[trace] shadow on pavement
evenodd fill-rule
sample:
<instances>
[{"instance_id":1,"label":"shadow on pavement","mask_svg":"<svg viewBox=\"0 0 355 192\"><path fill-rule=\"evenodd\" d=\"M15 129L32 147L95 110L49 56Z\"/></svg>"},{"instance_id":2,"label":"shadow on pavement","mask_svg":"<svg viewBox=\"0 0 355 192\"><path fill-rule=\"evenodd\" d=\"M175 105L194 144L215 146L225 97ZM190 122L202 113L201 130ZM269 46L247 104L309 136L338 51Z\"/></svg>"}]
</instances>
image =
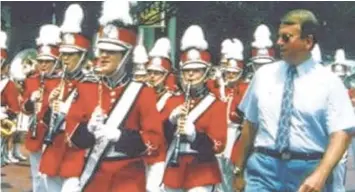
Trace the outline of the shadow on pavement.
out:
<instances>
[{"instance_id":1,"label":"shadow on pavement","mask_svg":"<svg viewBox=\"0 0 355 192\"><path fill-rule=\"evenodd\" d=\"M1 189L9 189L14 187L10 184L5 182L6 183L1 183Z\"/></svg>"}]
</instances>

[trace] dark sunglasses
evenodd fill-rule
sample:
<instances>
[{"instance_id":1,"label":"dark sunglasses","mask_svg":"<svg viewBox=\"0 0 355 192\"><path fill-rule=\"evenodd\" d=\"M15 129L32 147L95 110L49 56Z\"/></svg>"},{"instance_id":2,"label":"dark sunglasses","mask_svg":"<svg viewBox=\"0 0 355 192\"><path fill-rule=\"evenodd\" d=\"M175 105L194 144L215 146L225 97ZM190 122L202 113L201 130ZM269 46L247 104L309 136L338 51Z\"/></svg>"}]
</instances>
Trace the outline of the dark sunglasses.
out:
<instances>
[{"instance_id":1,"label":"dark sunglasses","mask_svg":"<svg viewBox=\"0 0 355 192\"><path fill-rule=\"evenodd\" d=\"M281 38L283 42L288 43L289 42L291 37L293 37L293 35L291 34L283 34L278 37Z\"/></svg>"}]
</instances>

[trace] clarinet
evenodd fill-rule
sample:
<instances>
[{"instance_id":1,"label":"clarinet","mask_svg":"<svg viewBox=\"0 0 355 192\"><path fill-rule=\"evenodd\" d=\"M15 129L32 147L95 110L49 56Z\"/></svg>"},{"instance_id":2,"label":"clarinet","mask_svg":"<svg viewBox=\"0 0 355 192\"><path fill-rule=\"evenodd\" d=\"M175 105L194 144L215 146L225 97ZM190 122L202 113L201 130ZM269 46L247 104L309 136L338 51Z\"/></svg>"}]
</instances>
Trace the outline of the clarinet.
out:
<instances>
[{"instance_id":1,"label":"clarinet","mask_svg":"<svg viewBox=\"0 0 355 192\"><path fill-rule=\"evenodd\" d=\"M184 114L182 114L178 120L178 123L176 135L176 143L174 147L174 151L171 159L169 163L169 166L174 167L179 167L179 158L181 141L183 134L184 136L184 131L185 123L181 123L183 122L186 122L186 119L189 112L190 102L191 102L190 95L190 90L191 86L190 82L187 86L187 88L185 94L185 106L189 107L188 108Z\"/></svg>"},{"instance_id":2,"label":"clarinet","mask_svg":"<svg viewBox=\"0 0 355 192\"><path fill-rule=\"evenodd\" d=\"M60 114L59 114L60 112L53 108L51 115L50 121L49 128L44 139L44 143L48 145L51 145L53 142L54 137L57 132L59 132L59 130L57 130L61 127L57 126L57 124L58 118ZM61 81L59 85L60 93L57 99L58 101L62 101L64 96L65 82L65 78L64 80L66 70L66 66L64 66L63 72L62 74Z\"/></svg>"},{"instance_id":3,"label":"clarinet","mask_svg":"<svg viewBox=\"0 0 355 192\"><path fill-rule=\"evenodd\" d=\"M30 126L31 135L31 139L36 139L37 137L37 132L38 120L37 116L39 112L41 109L42 102L43 98L44 90L44 74L42 71L40 74L40 90L39 88L40 93L40 97L39 101L36 101L35 106L35 113L33 117L32 124L32 126ZM39 104L40 102L41 104Z\"/></svg>"}]
</instances>

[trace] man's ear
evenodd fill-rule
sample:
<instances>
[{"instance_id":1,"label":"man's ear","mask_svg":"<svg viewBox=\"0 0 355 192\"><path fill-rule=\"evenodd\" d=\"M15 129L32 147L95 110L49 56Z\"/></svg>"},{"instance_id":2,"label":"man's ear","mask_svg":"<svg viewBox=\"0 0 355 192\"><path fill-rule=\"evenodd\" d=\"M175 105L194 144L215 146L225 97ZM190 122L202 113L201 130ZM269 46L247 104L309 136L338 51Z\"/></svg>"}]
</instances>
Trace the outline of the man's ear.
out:
<instances>
[{"instance_id":1,"label":"man's ear","mask_svg":"<svg viewBox=\"0 0 355 192\"><path fill-rule=\"evenodd\" d=\"M307 49L310 50L313 48L316 42L314 36L315 35L307 35L306 39L305 37L306 45Z\"/></svg>"}]
</instances>

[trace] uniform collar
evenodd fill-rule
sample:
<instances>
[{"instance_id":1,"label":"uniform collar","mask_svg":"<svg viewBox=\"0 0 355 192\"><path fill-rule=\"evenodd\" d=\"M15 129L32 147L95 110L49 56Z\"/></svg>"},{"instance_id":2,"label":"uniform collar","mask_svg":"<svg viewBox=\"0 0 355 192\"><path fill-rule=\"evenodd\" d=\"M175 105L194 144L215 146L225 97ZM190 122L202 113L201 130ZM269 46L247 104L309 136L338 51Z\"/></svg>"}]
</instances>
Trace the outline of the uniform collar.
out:
<instances>
[{"instance_id":1,"label":"uniform collar","mask_svg":"<svg viewBox=\"0 0 355 192\"><path fill-rule=\"evenodd\" d=\"M102 80L103 80L103 81L108 87L112 89L118 87L126 85L129 81L130 80L128 76L129 75L125 75L121 78L118 78L118 76L104 76Z\"/></svg>"},{"instance_id":2,"label":"uniform collar","mask_svg":"<svg viewBox=\"0 0 355 192\"><path fill-rule=\"evenodd\" d=\"M202 86L191 88L190 93L191 98L196 99L201 99L209 93L209 91L206 85L204 84L200 85Z\"/></svg>"},{"instance_id":3,"label":"uniform collar","mask_svg":"<svg viewBox=\"0 0 355 192\"><path fill-rule=\"evenodd\" d=\"M156 91L157 94L160 95L161 95L166 92L167 89L166 88L164 84L165 83L159 83L158 85L154 87Z\"/></svg>"}]
</instances>

